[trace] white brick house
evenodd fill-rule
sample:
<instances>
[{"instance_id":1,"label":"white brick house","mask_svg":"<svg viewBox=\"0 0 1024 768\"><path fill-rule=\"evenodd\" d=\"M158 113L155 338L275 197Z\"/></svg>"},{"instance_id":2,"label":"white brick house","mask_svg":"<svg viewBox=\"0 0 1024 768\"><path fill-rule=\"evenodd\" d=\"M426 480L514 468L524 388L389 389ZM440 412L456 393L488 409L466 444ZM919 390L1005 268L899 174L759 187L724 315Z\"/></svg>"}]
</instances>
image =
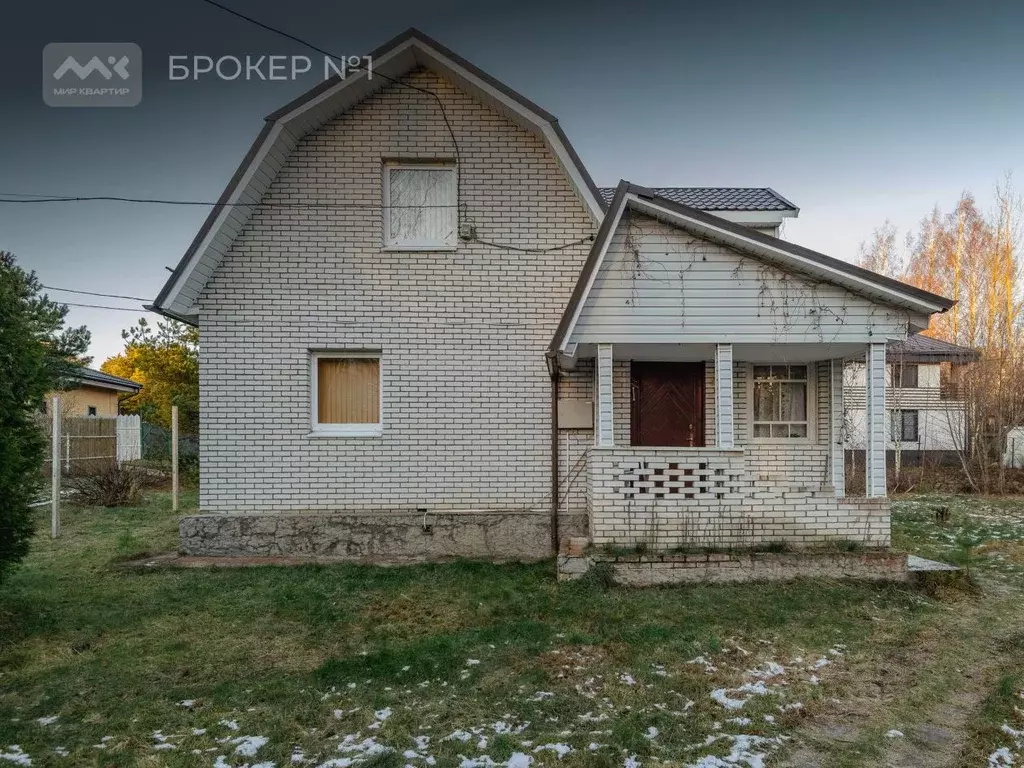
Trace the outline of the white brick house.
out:
<instances>
[{"instance_id":1,"label":"white brick house","mask_svg":"<svg viewBox=\"0 0 1024 768\"><path fill-rule=\"evenodd\" d=\"M775 238L782 220L798 210L770 190L647 189L623 183L614 192L598 190L552 115L412 29L373 52L374 70L327 82L268 117L267 123L154 305L159 312L198 325L201 331L201 515L182 521L183 550L195 553L307 554L400 560L455 555L524 558L546 556L559 533L586 531L597 542L650 540L660 547L695 542L817 541L829 537L888 542L888 510L883 500L844 500L838 414L842 410L841 360L869 352L869 424L881 431L885 342L920 330L953 303ZM871 453L869 493L884 498L884 455Z\"/></svg>"}]
</instances>

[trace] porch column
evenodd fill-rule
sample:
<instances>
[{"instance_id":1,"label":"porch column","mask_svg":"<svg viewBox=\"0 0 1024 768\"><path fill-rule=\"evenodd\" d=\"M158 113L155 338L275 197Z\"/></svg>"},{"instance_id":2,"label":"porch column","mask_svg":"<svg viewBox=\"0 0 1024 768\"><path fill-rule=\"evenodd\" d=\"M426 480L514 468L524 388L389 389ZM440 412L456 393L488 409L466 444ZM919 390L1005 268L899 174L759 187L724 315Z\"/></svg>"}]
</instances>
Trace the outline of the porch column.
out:
<instances>
[{"instance_id":1,"label":"porch column","mask_svg":"<svg viewBox=\"0 0 1024 768\"><path fill-rule=\"evenodd\" d=\"M733 380L733 351L732 344L724 343L719 343L716 348L715 367L715 413L716 443L719 448L731 449L735 446L734 429Z\"/></svg>"},{"instance_id":2,"label":"porch column","mask_svg":"<svg viewBox=\"0 0 1024 768\"><path fill-rule=\"evenodd\" d=\"M601 447L614 447L613 418L613 386L612 382L613 348L612 344L598 344L596 367L596 387L597 393L596 424L596 437L597 445Z\"/></svg>"},{"instance_id":3,"label":"porch column","mask_svg":"<svg viewBox=\"0 0 1024 768\"><path fill-rule=\"evenodd\" d=\"M845 497L845 471L844 416L843 385L844 363L843 359L831 359L830 364L830 480L837 497Z\"/></svg>"},{"instance_id":4,"label":"porch column","mask_svg":"<svg viewBox=\"0 0 1024 768\"><path fill-rule=\"evenodd\" d=\"M873 342L868 345L866 368L866 495L870 497L883 497L887 496L886 479L885 396L886 343L882 342Z\"/></svg>"}]
</instances>

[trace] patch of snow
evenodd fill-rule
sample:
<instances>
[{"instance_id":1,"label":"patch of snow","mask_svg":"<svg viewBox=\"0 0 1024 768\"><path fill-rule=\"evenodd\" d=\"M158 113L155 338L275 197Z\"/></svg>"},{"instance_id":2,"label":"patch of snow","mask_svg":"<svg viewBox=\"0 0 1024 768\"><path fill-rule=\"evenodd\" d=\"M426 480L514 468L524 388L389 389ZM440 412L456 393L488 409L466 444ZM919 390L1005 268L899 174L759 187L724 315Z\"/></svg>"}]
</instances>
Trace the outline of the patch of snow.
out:
<instances>
[{"instance_id":1,"label":"patch of snow","mask_svg":"<svg viewBox=\"0 0 1024 768\"><path fill-rule=\"evenodd\" d=\"M785 674L785 668L781 665L772 661L767 661L760 666L754 669L746 671L748 675L756 678L767 679Z\"/></svg>"},{"instance_id":2,"label":"patch of snow","mask_svg":"<svg viewBox=\"0 0 1024 768\"><path fill-rule=\"evenodd\" d=\"M899 738L904 736L904 733L896 729L890 729L886 734L886 738Z\"/></svg>"},{"instance_id":3,"label":"patch of snow","mask_svg":"<svg viewBox=\"0 0 1024 768\"><path fill-rule=\"evenodd\" d=\"M625 683L626 685L631 686L636 685L636 681L630 673L622 673L619 678L621 682Z\"/></svg>"},{"instance_id":4,"label":"patch of snow","mask_svg":"<svg viewBox=\"0 0 1024 768\"><path fill-rule=\"evenodd\" d=\"M192 731L192 735L199 736L205 735L208 729L202 728L193 728Z\"/></svg>"},{"instance_id":5,"label":"patch of snow","mask_svg":"<svg viewBox=\"0 0 1024 768\"><path fill-rule=\"evenodd\" d=\"M539 745L533 749L534 753L547 750L554 751L560 759L573 751L572 747L566 744L558 743L551 743L549 744Z\"/></svg>"},{"instance_id":6,"label":"patch of snow","mask_svg":"<svg viewBox=\"0 0 1024 768\"><path fill-rule=\"evenodd\" d=\"M290 762L293 764L298 764L302 763L306 761L305 756L301 748L297 746L295 746L290 757Z\"/></svg>"},{"instance_id":7,"label":"patch of snow","mask_svg":"<svg viewBox=\"0 0 1024 768\"><path fill-rule=\"evenodd\" d=\"M154 750L172 750L176 749L176 745L172 743L167 742L163 742L155 745L153 747Z\"/></svg>"},{"instance_id":8,"label":"patch of snow","mask_svg":"<svg viewBox=\"0 0 1024 768\"><path fill-rule=\"evenodd\" d=\"M706 672L710 674L717 671L717 667L712 664L702 655L700 655L685 663L689 664L700 665L704 666Z\"/></svg>"},{"instance_id":9,"label":"patch of snow","mask_svg":"<svg viewBox=\"0 0 1024 768\"><path fill-rule=\"evenodd\" d=\"M236 731L239 730L239 726L236 720L231 720L221 719L218 724L226 727L230 730Z\"/></svg>"},{"instance_id":10,"label":"patch of snow","mask_svg":"<svg viewBox=\"0 0 1024 768\"><path fill-rule=\"evenodd\" d=\"M61 746L57 746L53 748L53 753L60 757L65 757L69 756L69 752L66 747Z\"/></svg>"},{"instance_id":11,"label":"patch of snow","mask_svg":"<svg viewBox=\"0 0 1024 768\"><path fill-rule=\"evenodd\" d=\"M1001 768L1005 766L1014 766L1014 758L1008 747L1001 747L988 756L988 766L991 768Z\"/></svg>"},{"instance_id":12,"label":"patch of snow","mask_svg":"<svg viewBox=\"0 0 1024 768\"><path fill-rule=\"evenodd\" d=\"M659 734L659 729L653 726L649 726L645 734L645 737L650 740L655 739Z\"/></svg>"},{"instance_id":13,"label":"patch of snow","mask_svg":"<svg viewBox=\"0 0 1024 768\"><path fill-rule=\"evenodd\" d=\"M552 692L544 691L537 691L534 696L529 700L534 701L539 701L550 698L552 698L556 695Z\"/></svg>"},{"instance_id":14,"label":"patch of snow","mask_svg":"<svg viewBox=\"0 0 1024 768\"><path fill-rule=\"evenodd\" d=\"M752 720L748 717L734 717L732 718L728 718L726 722L737 725L742 726L746 726L751 724Z\"/></svg>"},{"instance_id":15,"label":"patch of snow","mask_svg":"<svg viewBox=\"0 0 1024 768\"><path fill-rule=\"evenodd\" d=\"M637 759L636 755L630 755L625 759L624 764L624 768L639 768L643 764Z\"/></svg>"},{"instance_id":16,"label":"patch of snow","mask_svg":"<svg viewBox=\"0 0 1024 768\"><path fill-rule=\"evenodd\" d=\"M6 751L0 752L0 760L12 762L17 765L28 766L32 765L31 757L21 749L18 744L13 744L8 746Z\"/></svg>"},{"instance_id":17,"label":"patch of snow","mask_svg":"<svg viewBox=\"0 0 1024 768\"><path fill-rule=\"evenodd\" d=\"M36 722L43 726L47 726L51 725L56 722L60 717L56 715L48 716L37 718Z\"/></svg>"},{"instance_id":18,"label":"patch of snow","mask_svg":"<svg viewBox=\"0 0 1024 768\"><path fill-rule=\"evenodd\" d=\"M458 729L450 734L445 740L457 740L464 743L469 741L472 738L473 734L468 731L462 729Z\"/></svg>"},{"instance_id":19,"label":"patch of snow","mask_svg":"<svg viewBox=\"0 0 1024 768\"><path fill-rule=\"evenodd\" d=\"M529 768L533 762L533 758L525 753L519 752L514 752L510 757L506 764L507 768Z\"/></svg>"},{"instance_id":20,"label":"patch of snow","mask_svg":"<svg viewBox=\"0 0 1024 768\"><path fill-rule=\"evenodd\" d=\"M591 742L588 746L588 751L596 751L600 749L603 745L599 743L595 742Z\"/></svg>"},{"instance_id":21,"label":"patch of snow","mask_svg":"<svg viewBox=\"0 0 1024 768\"><path fill-rule=\"evenodd\" d=\"M425 735L418 735L414 737L414 741L418 750L425 750L428 746L430 741L430 737Z\"/></svg>"},{"instance_id":22,"label":"patch of snow","mask_svg":"<svg viewBox=\"0 0 1024 768\"><path fill-rule=\"evenodd\" d=\"M832 662L827 658L821 656L812 666L813 669L820 669L830 664Z\"/></svg>"},{"instance_id":23,"label":"patch of snow","mask_svg":"<svg viewBox=\"0 0 1024 768\"><path fill-rule=\"evenodd\" d=\"M473 666L478 665L481 663L479 659L476 659L470 658L466 660L466 666Z\"/></svg>"},{"instance_id":24,"label":"patch of snow","mask_svg":"<svg viewBox=\"0 0 1024 768\"><path fill-rule=\"evenodd\" d=\"M243 736L232 740L231 743L236 744L235 753L247 757L255 756L258 751L268 742L269 738L261 736Z\"/></svg>"},{"instance_id":25,"label":"patch of snow","mask_svg":"<svg viewBox=\"0 0 1024 768\"><path fill-rule=\"evenodd\" d=\"M178 706L186 708L190 708L196 705L196 700L190 699L186 699L178 702Z\"/></svg>"}]
</instances>

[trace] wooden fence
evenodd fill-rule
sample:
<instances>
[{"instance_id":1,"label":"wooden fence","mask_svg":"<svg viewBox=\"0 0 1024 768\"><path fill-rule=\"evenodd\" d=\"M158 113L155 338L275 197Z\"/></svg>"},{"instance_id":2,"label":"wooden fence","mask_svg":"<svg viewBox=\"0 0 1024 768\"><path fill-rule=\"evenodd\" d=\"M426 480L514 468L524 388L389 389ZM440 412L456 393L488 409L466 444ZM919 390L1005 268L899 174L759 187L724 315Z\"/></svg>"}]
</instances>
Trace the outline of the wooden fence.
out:
<instances>
[{"instance_id":1,"label":"wooden fence","mask_svg":"<svg viewBox=\"0 0 1024 768\"><path fill-rule=\"evenodd\" d=\"M117 418L93 417L70 418L66 417L61 420L60 450L58 459L61 463L62 472L67 475L89 474L101 471L116 464L117 458ZM48 440L44 473L51 474L52 448ZM46 435L50 435L53 428L50 417L44 417L41 421L41 427Z\"/></svg>"}]
</instances>

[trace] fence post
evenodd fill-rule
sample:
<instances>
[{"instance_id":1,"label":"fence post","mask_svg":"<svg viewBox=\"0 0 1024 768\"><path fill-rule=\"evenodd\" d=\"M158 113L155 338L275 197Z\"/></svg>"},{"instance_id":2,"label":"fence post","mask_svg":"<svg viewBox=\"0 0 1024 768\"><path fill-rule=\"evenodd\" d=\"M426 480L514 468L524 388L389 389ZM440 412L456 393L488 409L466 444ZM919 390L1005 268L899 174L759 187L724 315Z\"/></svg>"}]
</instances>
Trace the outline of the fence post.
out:
<instances>
[{"instance_id":1,"label":"fence post","mask_svg":"<svg viewBox=\"0 0 1024 768\"><path fill-rule=\"evenodd\" d=\"M61 473L60 458L61 442L60 438L61 426L60 397L54 394L51 405L52 432L51 449L51 498L52 509L51 520L51 537L55 539L59 536L60 530L59 507Z\"/></svg>"},{"instance_id":2,"label":"fence post","mask_svg":"<svg viewBox=\"0 0 1024 768\"><path fill-rule=\"evenodd\" d=\"M178 496L179 480L178 457L178 408L176 405L172 407L171 417L172 435L171 447L172 459L172 510L176 512L179 507Z\"/></svg>"}]
</instances>

